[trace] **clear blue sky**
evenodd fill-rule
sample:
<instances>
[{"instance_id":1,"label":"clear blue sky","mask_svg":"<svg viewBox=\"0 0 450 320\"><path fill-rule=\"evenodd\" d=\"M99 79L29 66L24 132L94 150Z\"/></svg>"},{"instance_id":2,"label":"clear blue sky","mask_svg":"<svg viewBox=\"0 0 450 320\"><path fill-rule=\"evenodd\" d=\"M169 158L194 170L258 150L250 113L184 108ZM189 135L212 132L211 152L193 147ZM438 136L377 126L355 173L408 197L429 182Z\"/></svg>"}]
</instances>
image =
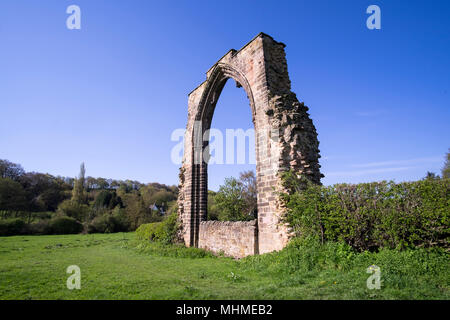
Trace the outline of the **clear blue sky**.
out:
<instances>
[{"instance_id":1,"label":"clear blue sky","mask_svg":"<svg viewBox=\"0 0 450 320\"><path fill-rule=\"evenodd\" d=\"M47 172L54 175L75 176L81 162L85 162L89 176L178 184L178 165L171 163L170 152L175 143L169 139L173 130L185 127L187 115L187 94L205 79L205 72L231 48L238 49L262 31L285 43L292 90L308 106L319 135L325 184L393 179L398 181L419 179L429 171L439 172L450 143L450 1L444 1L204 1L46 0L38 1L2 0L0 7L0 158L22 164L26 171ZM219 101L213 123L218 128L251 128L250 109L243 89L236 89L230 80ZM210 170L210 189L216 189L225 176L236 175L248 165L216 166ZM365 8L376 3L381 9L381 30L367 30ZM81 30L68 30L66 8L73 3L81 7Z\"/></svg>"}]
</instances>

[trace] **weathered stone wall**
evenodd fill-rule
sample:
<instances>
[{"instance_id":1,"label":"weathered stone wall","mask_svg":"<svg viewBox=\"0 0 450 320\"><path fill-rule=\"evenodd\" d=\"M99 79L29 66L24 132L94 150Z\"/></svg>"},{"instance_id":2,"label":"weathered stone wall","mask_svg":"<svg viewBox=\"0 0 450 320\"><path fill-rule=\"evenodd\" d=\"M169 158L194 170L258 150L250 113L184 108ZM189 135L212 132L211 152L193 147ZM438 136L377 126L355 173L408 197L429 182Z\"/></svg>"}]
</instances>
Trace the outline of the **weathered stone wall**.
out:
<instances>
[{"instance_id":1,"label":"weathered stone wall","mask_svg":"<svg viewBox=\"0 0 450 320\"><path fill-rule=\"evenodd\" d=\"M183 162L180 173L179 218L182 228L179 235L187 246L200 246L200 227L205 232L205 222L207 218L208 164L203 155L208 148L209 141L203 141L203 135L210 127L215 107L226 81L231 78L246 91L252 113L252 118L255 128L255 143L258 217L257 226L258 231L257 248L253 253L264 253L281 249L288 243L290 231L282 219L285 209L279 201L278 193L283 190L280 175L283 171L292 170L297 174L306 176L315 183L320 183L319 144L316 131L304 104L298 101L296 95L292 92L283 43L278 42L266 34L261 33L238 51L232 49L207 71L206 80L189 94L188 103L188 120L186 129ZM239 252L243 242L235 242L238 248L231 248L231 243L226 247L229 252ZM203 239L210 239L204 235Z\"/></svg>"},{"instance_id":2,"label":"weathered stone wall","mask_svg":"<svg viewBox=\"0 0 450 320\"><path fill-rule=\"evenodd\" d=\"M236 222L226 221L202 221L199 225L199 238L198 247L217 253L223 252L225 255L237 258L240 258L257 253L258 244L257 241L257 224L255 219L251 221L240 221Z\"/></svg>"}]
</instances>

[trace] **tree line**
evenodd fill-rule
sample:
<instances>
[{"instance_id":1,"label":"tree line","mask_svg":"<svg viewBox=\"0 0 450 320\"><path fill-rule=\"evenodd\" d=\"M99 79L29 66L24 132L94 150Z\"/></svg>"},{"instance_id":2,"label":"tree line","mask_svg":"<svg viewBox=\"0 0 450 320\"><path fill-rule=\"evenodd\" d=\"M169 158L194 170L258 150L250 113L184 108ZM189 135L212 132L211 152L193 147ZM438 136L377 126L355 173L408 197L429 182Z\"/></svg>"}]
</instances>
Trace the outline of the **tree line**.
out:
<instances>
[{"instance_id":1,"label":"tree line","mask_svg":"<svg viewBox=\"0 0 450 320\"><path fill-rule=\"evenodd\" d=\"M77 233L82 232L95 233L133 231L143 224L159 222L177 210L178 187L155 183L144 184L138 181L97 178L86 176L86 166L81 164L79 173L76 178L56 176L47 173L25 172L21 165L5 160L0 160L0 235L27 234ZM241 172L239 178L230 177L226 179L217 192L208 191L208 219L227 221L249 220L257 218L257 194L255 173L251 171Z\"/></svg>"},{"instance_id":2,"label":"tree line","mask_svg":"<svg viewBox=\"0 0 450 320\"><path fill-rule=\"evenodd\" d=\"M74 226L73 231L81 229L87 232L110 232L135 230L140 224L159 221L168 213L176 211L176 201L178 193L178 187L155 183L144 184L137 181L86 177L86 171L84 163L80 166L80 172L77 178L72 178L34 172L25 172L21 165L5 160L0 160L0 217L3 224L12 224L17 227L18 219L23 227L23 233L59 233L58 230L50 230L50 226L55 220L62 221L66 226L70 224ZM3 230L9 229L4 226Z\"/></svg>"},{"instance_id":3,"label":"tree line","mask_svg":"<svg viewBox=\"0 0 450 320\"><path fill-rule=\"evenodd\" d=\"M167 216L177 211L178 187L155 183L144 184L137 181L86 177L85 164L81 164L78 177L72 178L34 172L25 172L21 165L5 160L0 160L0 235L7 235L24 233L31 234L94 232L108 232L135 231L140 225L161 221ZM241 172L239 178L227 177L217 192L208 191L208 220L241 221L257 219L257 190L255 173L251 171ZM425 180L447 180L450 176L450 152L448 152L440 176L431 172L427 173Z\"/></svg>"}]
</instances>

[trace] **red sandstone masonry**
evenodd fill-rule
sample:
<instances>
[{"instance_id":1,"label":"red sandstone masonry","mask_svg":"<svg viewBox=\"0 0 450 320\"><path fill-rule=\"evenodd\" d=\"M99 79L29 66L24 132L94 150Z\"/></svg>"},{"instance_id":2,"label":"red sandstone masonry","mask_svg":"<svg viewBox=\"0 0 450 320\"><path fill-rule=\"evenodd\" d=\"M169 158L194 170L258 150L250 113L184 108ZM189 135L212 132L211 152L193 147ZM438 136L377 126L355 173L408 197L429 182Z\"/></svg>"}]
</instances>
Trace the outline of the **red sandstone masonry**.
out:
<instances>
[{"instance_id":1,"label":"red sandstone masonry","mask_svg":"<svg viewBox=\"0 0 450 320\"><path fill-rule=\"evenodd\" d=\"M180 172L180 189L178 201L181 226L179 237L188 246L203 246L213 251L220 250L238 256L242 254L264 253L281 249L288 243L290 231L282 219L285 209L279 201L278 192L282 191L280 173L288 169L305 176L315 183L320 183L319 146L316 130L307 112L308 108L298 100L291 87L283 43L278 42L266 34L261 33L238 51L232 49L207 71L206 80L189 94L188 103L188 121L186 129L183 162ZM239 241L237 235L230 238L224 238L223 233L227 230L241 230L241 236L251 233L243 225L229 222L228 224L207 222L207 174L208 164L203 161L196 163L194 159L202 159L201 154L208 146L208 142L194 144L194 123L201 123L201 135L210 128L215 107L225 83L230 78L234 79L238 85L243 87L249 99L255 131L256 165L258 207L257 236L255 243L256 249L252 251L245 247L245 241ZM212 243L217 240L217 244Z\"/></svg>"},{"instance_id":2,"label":"red sandstone masonry","mask_svg":"<svg viewBox=\"0 0 450 320\"><path fill-rule=\"evenodd\" d=\"M223 252L227 256L238 258L240 258L257 253L257 225L256 220L246 222L242 221L235 222L227 221L204 221L200 222L199 231L199 247L217 253Z\"/></svg>"}]
</instances>

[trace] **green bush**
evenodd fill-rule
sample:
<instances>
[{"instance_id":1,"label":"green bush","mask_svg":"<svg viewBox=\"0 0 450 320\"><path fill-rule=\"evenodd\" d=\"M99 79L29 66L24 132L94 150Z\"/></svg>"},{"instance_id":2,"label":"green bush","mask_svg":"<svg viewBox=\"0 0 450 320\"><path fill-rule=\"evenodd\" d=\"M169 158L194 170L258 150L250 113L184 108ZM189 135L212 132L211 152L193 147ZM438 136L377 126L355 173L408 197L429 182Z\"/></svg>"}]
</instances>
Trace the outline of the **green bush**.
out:
<instances>
[{"instance_id":1,"label":"green bush","mask_svg":"<svg viewBox=\"0 0 450 320\"><path fill-rule=\"evenodd\" d=\"M35 222L28 225L27 230L27 234L34 235L44 235L49 234L51 233L51 229L49 220L41 220L36 222Z\"/></svg>"},{"instance_id":2,"label":"green bush","mask_svg":"<svg viewBox=\"0 0 450 320\"><path fill-rule=\"evenodd\" d=\"M25 235L42 235L51 233L51 229L49 224L49 220L42 220L28 224L27 224L23 218L16 218L12 219L0 220L0 236Z\"/></svg>"},{"instance_id":3,"label":"green bush","mask_svg":"<svg viewBox=\"0 0 450 320\"><path fill-rule=\"evenodd\" d=\"M117 197L117 195L115 191L105 190L101 190L96 196L93 205L93 207L102 208L107 208L111 209L115 207L116 206L121 204L121 199Z\"/></svg>"},{"instance_id":4,"label":"green bush","mask_svg":"<svg viewBox=\"0 0 450 320\"><path fill-rule=\"evenodd\" d=\"M176 235L177 227L177 213L173 213L168 216L161 222L150 223L141 225L136 231L138 239L142 240L146 240L164 243L166 244L173 243Z\"/></svg>"},{"instance_id":5,"label":"green bush","mask_svg":"<svg viewBox=\"0 0 450 320\"><path fill-rule=\"evenodd\" d=\"M165 256L180 258L189 258L193 259L200 258L214 258L215 256L210 252L203 249L192 247L186 247L180 244L170 244L158 242L142 241L138 241L133 247L141 253L152 255Z\"/></svg>"},{"instance_id":6,"label":"green bush","mask_svg":"<svg viewBox=\"0 0 450 320\"><path fill-rule=\"evenodd\" d=\"M51 220L50 220L49 224L50 232L53 234L75 234L80 233L83 229L83 225L79 222L73 218L64 216L59 216L61 217L56 217Z\"/></svg>"},{"instance_id":7,"label":"green bush","mask_svg":"<svg viewBox=\"0 0 450 320\"><path fill-rule=\"evenodd\" d=\"M88 205L76 202L77 201L70 200L66 200L59 204L57 212L61 215L65 215L63 216L71 217L79 221L85 221L88 216L90 209Z\"/></svg>"},{"instance_id":8,"label":"green bush","mask_svg":"<svg viewBox=\"0 0 450 320\"><path fill-rule=\"evenodd\" d=\"M329 269L348 270L353 266L355 258L357 254L351 247L344 243L328 242L322 245L313 238L293 238L283 250L262 255L249 256L242 260L243 265L259 271L265 271L269 273L286 273L290 274L298 272L304 272L319 271Z\"/></svg>"},{"instance_id":9,"label":"green bush","mask_svg":"<svg viewBox=\"0 0 450 320\"><path fill-rule=\"evenodd\" d=\"M112 212L112 215L116 222L116 230L118 230L114 232L123 232L130 231L131 224L128 217L126 213L126 210L122 208L118 205L119 206L116 206Z\"/></svg>"},{"instance_id":10,"label":"green bush","mask_svg":"<svg viewBox=\"0 0 450 320\"><path fill-rule=\"evenodd\" d=\"M240 180L232 177L230 178L226 178L224 184L220 186L219 191L216 193L209 192L208 196L209 202L209 209L213 209L210 216L213 219L224 221L247 221L255 219L257 215L256 208L256 199L254 199L254 203L252 203L252 196L248 191L246 185Z\"/></svg>"},{"instance_id":11,"label":"green bush","mask_svg":"<svg viewBox=\"0 0 450 320\"><path fill-rule=\"evenodd\" d=\"M371 183L351 184L339 184L327 187L314 185L302 179L296 180L289 173L284 176L285 185L290 192L281 195L288 210L285 218L299 238L313 237L323 243L327 241L338 241L343 242L360 251L382 248L431 247L438 246L449 248L450 186L450 179L429 179L413 182L407 182L397 183L384 181Z\"/></svg>"},{"instance_id":12,"label":"green bush","mask_svg":"<svg viewBox=\"0 0 450 320\"><path fill-rule=\"evenodd\" d=\"M0 236L7 236L18 235L22 234L26 232L25 228L26 224L25 223L22 219L16 218L17 219L12 219L0 220Z\"/></svg>"},{"instance_id":13,"label":"green bush","mask_svg":"<svg viewBox=\"0 0 450 320\"><path fill-rule=\"evenodd\" d=\"M53 212L33 212L32 214L32 218L36 220L40 220L51 219L53 214Z\"/></svg>"},{"instance_id":14,"label":"green bush","mask_svg":"<svg viewBox=\"0 0 450 320\"><path fill-rule=\"evenodd\" d=\"M104 233L125 232L129 230L130 224L127 216L126 215L125 210L117 206L112 213L108 212L102 215L95 218L89 223L88 228L88 233Z\"/></svg>"},{"instance_id":15,"label":"green bush","mask_svg":"<svg viewBox=\"0 0 450 320\"><path fill-rule=\"evenodd\" d=\"M117 224L113 216L108 213L107 213L103 215L95 218L89 223L88 228L88 233L111 233L115 232L116 224Z\"/></svg>"},{"instance_id":16,"label":"green bush","mask_svg":"<svg viewBox=\"0 0 450 320\"><path fill-rule=\"evenodd\" d=\"M416 282L418 278L429 277L444 286L448 285L448 254L443 248L417 248L400 251L393 249L383 248L376 252L365 251L358 252L345 243L329 241L321 244L313 238L294 238L283 250L262 255L249 256L240 261L241 266L246 269L271 275L275 274L279 276L298 275L304 279L310 276L315 277L320 271L332 274L335 269L341 274L350 273L367 278L365 271L370 265L376 265L382 269L383 287L398 288L402 289Z\"/></svg>"},{"instance_id":17,"label":"green bush","mask_svg":"<svg viewBox=\"0 0 450 320\"><path fill-rule=\"evenodd\" d=\"M127 231L127 228L118 218L111 214L107 213L102 216L94 218L88 226L88 233L109 233L122 232Z\"/></svg>"}]
</instances>

